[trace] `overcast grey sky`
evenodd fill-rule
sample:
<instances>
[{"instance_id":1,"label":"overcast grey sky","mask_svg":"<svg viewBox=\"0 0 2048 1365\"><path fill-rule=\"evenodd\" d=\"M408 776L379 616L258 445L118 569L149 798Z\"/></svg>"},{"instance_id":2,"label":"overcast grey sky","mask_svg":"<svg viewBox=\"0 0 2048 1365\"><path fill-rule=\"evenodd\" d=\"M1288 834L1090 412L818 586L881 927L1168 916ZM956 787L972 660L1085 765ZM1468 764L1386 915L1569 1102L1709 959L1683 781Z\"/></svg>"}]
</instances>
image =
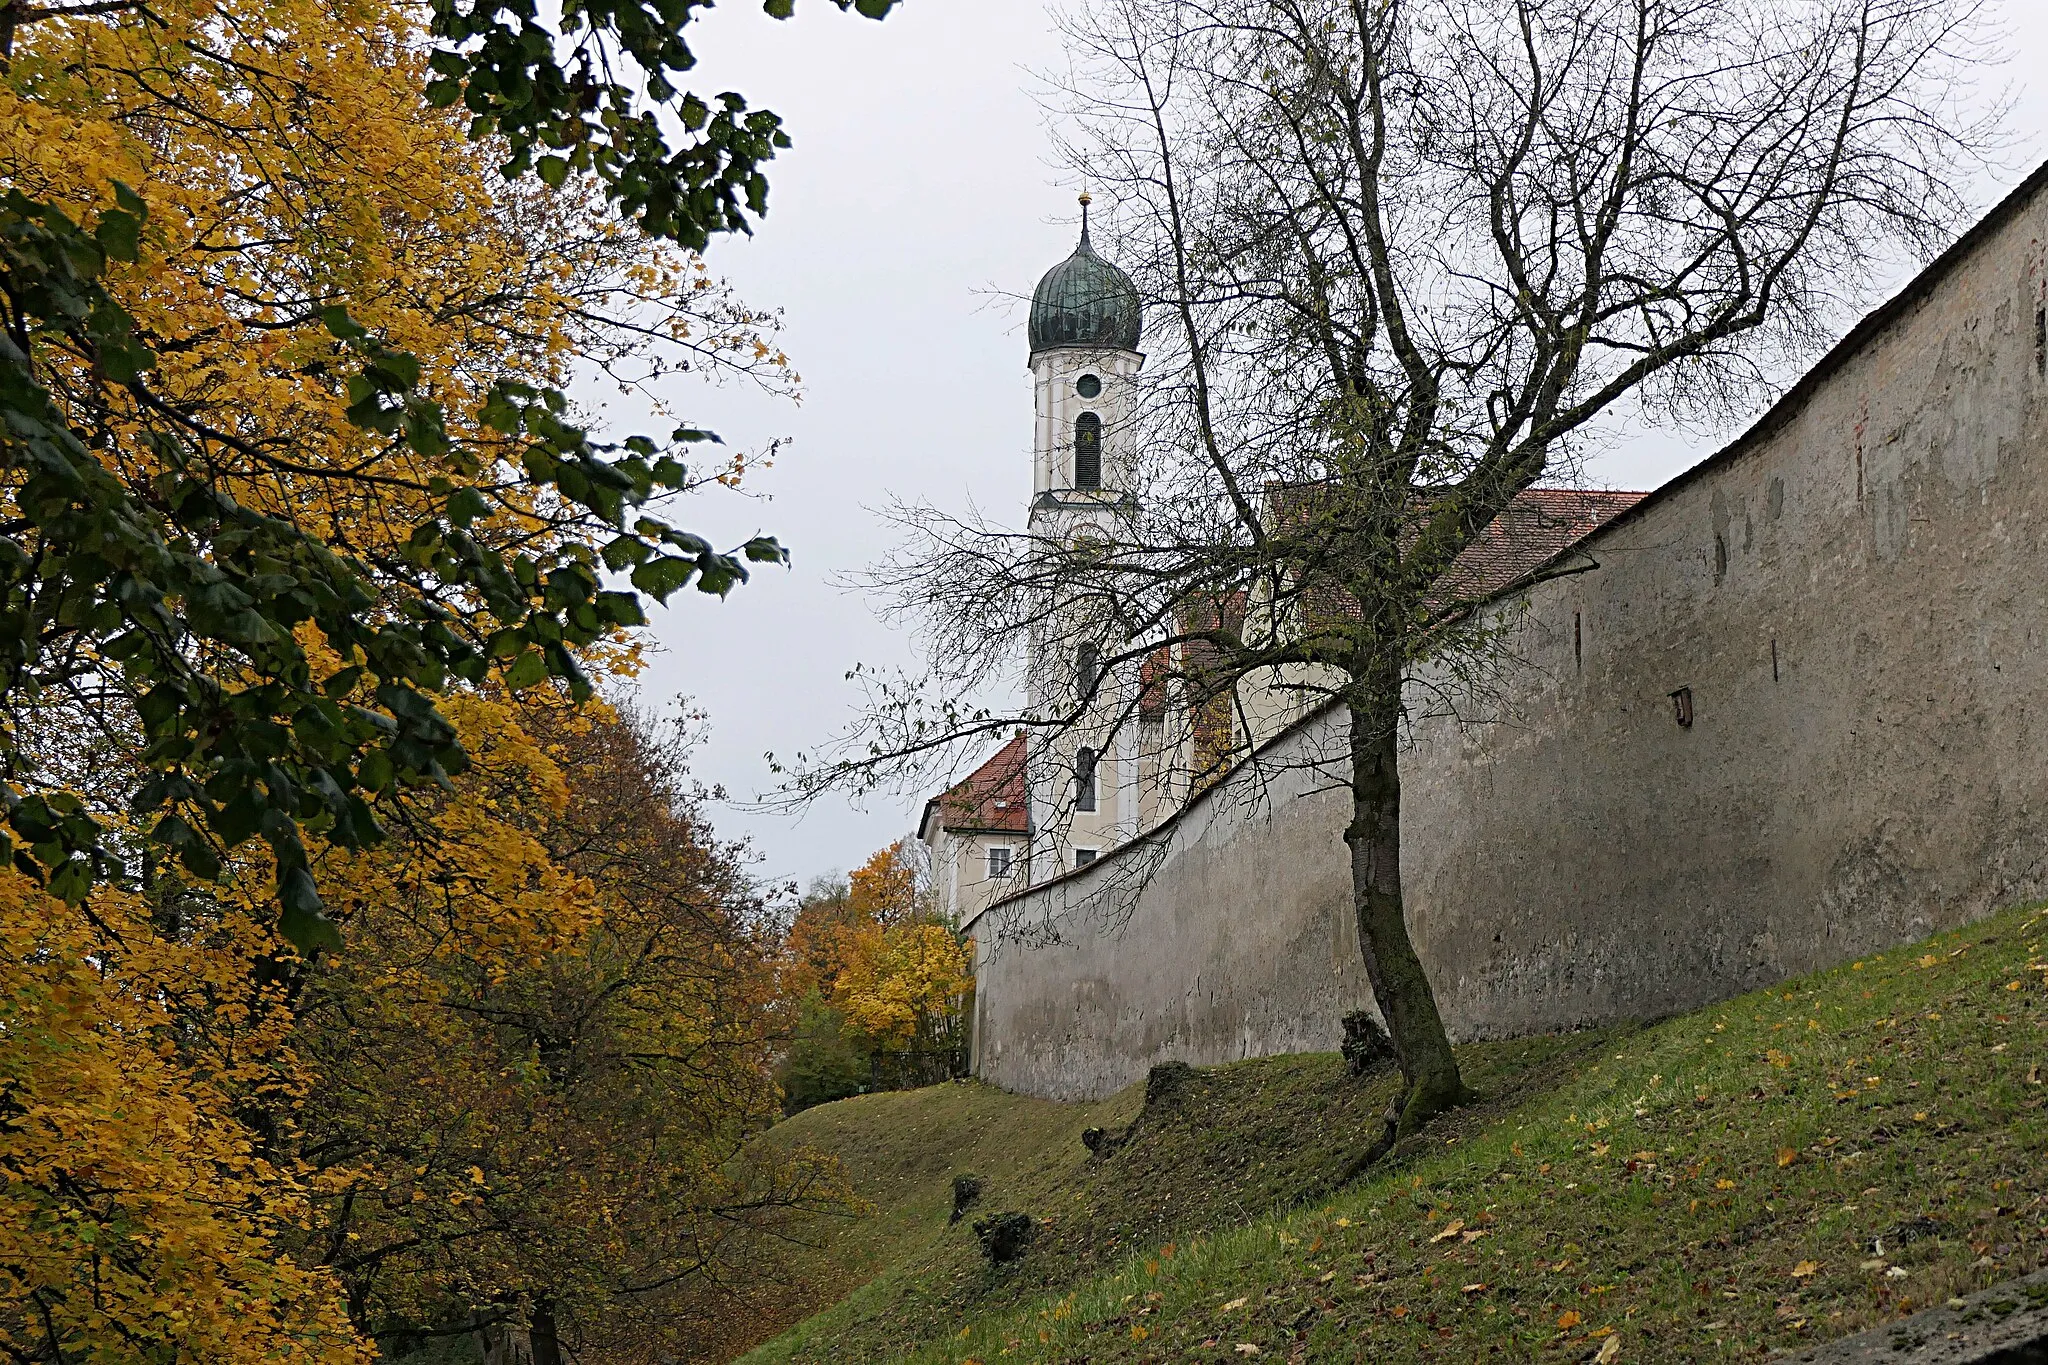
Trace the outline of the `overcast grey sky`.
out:
<instances>
[{"instance_id":1,"label":"overcast grey sky","mask_svg":"<svg viewBox=\"0 0 2048 1365\"><path fill-rule=\"evenodd\" d=\"M710 737L696 758L698 777L746 798L772 782L762 755L814 746L846 724L856 695L843 676L854 665L910 664L909 641L832 582L871 563L889 544L889 533L870 511L892 493L1022 514L1030 483L1031 395L1020 312L990 295L1023 293L1073 245L1074 187L1052 169L1032 72L1056 66L1060 48L1041 0L908 0L884 24L858 20L812 0L787 24L763 19L757 0L730 0L701 25L702 89L734 88L783 115L796 144L771 166L771 212L755 239L716 247L710 260L753 304L785 309L787 346L806 381L801 406L682 381L672 395L682 412L743 446L790 437L775 466L753 478L750 497L705 497L686 522L728 544L765 529L792 548L792 569L763 571L723 603L694 595L655 617L662 648L642 682L653 703L685 695L709 714ZM911 828L925 794L817 806L801 820L722 807L713 812L720 831L755 843L763 876L801 880L847 868ZM2020 86L2013 169L1983 191L1986 204L2048 152L2038 132L2048 115L2048 57L2048 0L2004 0L2012 60L1989 81ZM1713 448L1715 436L1654 433L1594 461L1591 478L1611 486L1653 487Z\"/></svg>"}]
</instances>

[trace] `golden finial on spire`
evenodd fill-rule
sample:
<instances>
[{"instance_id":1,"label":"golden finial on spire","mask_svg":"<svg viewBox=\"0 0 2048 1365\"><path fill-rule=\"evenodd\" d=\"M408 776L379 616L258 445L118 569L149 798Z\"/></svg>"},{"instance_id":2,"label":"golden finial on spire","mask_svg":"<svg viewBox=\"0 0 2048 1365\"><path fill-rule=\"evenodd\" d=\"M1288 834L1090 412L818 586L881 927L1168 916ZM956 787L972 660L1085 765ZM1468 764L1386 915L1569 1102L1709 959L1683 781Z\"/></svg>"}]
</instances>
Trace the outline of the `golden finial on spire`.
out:
<instances>
[{"instance_id":1,"label":"golden finial on spire","mask_svg":"<svg viewBox=\"0 0 2048 1365\"><path fill-rule=\"evenodd\" d=\"M1089 217L1089 207L1092 202L1092 197L1084 185L1078 197L1082 217L1081 230L1081 239L1084 244L1088 241Z\"/></svg>"}]
</instances>

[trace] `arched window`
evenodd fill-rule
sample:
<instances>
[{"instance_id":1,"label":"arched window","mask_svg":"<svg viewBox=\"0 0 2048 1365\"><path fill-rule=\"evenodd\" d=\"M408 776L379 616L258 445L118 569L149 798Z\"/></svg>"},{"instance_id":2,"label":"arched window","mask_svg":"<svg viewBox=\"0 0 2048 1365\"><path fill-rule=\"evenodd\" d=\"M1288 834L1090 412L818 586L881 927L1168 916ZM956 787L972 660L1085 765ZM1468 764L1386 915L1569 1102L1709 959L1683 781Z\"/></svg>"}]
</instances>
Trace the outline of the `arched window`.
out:
<instances>
[{"instance_id":1,"label":"arched window","mask_svg":"<svg viewBox=\"0 0 2048 1365\"><path fill-rule=\"evenodd\" d=\"M1092 490L1102 488L1102 420L1094 412L1084 412L1076 419L1074 445L1074 485L1076 489Z\"/></svg>"},{"instance_id":2,"label":"arched window","mask_svg":"<svg viewBox=\"0 0 2048 1365\"><path fill-rule=\"evenodd\" d=\"M1082 811L1093 811L1097 808L1096 787L1096 770L1097 756L1094 750L1083 747L1076 754L1076 809Z\"/></svg>"},{"instance_id":3,"label":"arched window","mask_svg":"<svg viewBox=\"0 0 2048 1365\"><path fill-rule=\"evenodd\" d=\"M1082 643L1076 650L1076 674L1078 698L1084 703L1090 699L1099 684L1101 673L1101 660L1100 649L1092 643Z\"/></svg>"}]
</instances>

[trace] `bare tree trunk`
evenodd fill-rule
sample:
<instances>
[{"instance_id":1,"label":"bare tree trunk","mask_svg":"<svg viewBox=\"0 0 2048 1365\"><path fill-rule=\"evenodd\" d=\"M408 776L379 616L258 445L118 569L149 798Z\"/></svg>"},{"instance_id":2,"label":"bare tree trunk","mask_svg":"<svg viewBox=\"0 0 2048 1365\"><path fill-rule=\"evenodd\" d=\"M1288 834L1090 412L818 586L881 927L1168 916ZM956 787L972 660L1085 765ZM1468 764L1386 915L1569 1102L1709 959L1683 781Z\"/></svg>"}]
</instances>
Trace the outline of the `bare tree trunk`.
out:
<instances>
[{"instance_id":1,"label":"bare tree trunk","mask_svg":"<svg viewBox=\"0 0 2048 1365\"><path fill-rule=\"evenodd\" d=\"M557 1333L557 1325L551 1303L545 1301L534 1308L529 1326L523 1327L511 1322L494 1324L482 1330L484 1365L563 1365L563 1357Z\"/></svg>"},{"instance_id":2,"label":"bare tree trunk","mask_svg":"<svg viewBox=\"0 0 2048 1365\"><path fill-rule=\"evenodd\" d=\"M510 1322L502 1322L485 1327L482 1332L484 1365L536 1365L531 1336L527 1329Z\"/></svg>"},{"instance_id":3,"label":"bare tree trunk","mask_svg":"<svg viewBox=\"0 0 2048 1365\"><path fill-rule=\"evenodd\" d=\"M558 1334L558 1326L551 1301L543 1301L533 1311L531 1334L533 1365L563 1365L563 1357Z\"/></svg>"},{"instance_id":4,"label":"bare tree trunk","mask_svg":"<svg viewBox=\"0 0 2048 1365\"><path fill-rule=\"evenodd\" d=\"M1370 984L1399 1057L1407 1088L1397 1117L1390 1113L1390 1137L1404 1136L1435 1115L1469 1100L1430 984L1406 925L1400 858L1401 786L1398 764L1399 673L1391 680L1380 678L1368 683L1368 697L1350 706L1353 819L1345 834L1351 853L1353 891L1361 951Z\"/></svg>"}]
</instances>

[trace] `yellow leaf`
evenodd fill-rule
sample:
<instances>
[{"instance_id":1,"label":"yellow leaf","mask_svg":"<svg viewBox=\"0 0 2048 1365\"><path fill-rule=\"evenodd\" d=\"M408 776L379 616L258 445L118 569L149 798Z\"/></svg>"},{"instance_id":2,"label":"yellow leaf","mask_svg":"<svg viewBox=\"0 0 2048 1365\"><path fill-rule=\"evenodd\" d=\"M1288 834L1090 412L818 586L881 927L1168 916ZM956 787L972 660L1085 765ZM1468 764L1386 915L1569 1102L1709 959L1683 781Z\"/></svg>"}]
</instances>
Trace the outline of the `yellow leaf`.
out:
<instances>
[{"instance_id":1,"label":"yellow leaf","mask_svg":"<svg viewBox=\"0 0 2048 1365\"><path fill-rule=\"evenodd\" d=\"M1611 1335L1594 1358L1594 1365L1608 1365L1619 1358L1621 1346L1620 1337Z\"/></svg>"},{"instance_id":2,"label":"yellow leaf","mask_svg":"<svg viewBox=\"0 0 2048 1365\"><path fill-rule=\"evenodd\" d=\"M1716 1180L1715 1187L1718 1190L1731 1190L1736 1188L1736 1182L1725 1178Z\"/></svg>"},{"instance_id":3,"label":"yellow leaf","mask_svg":"<svg viewBox=\"0 0 2048 1365\"><path fill-rule=\"evenodd\" d=\"M1222 1305L1219 1311L1224 1312L1230 1312L1243 1307L1249 1302L1248 1297L1239 1297Z\"/></svg>"},{"instance_id":4,"label":"yellow leaf","mask_svg":"<svg viewBox=\"0 0 2048 1365\"><path fill-rule=\"evenodd\" d=\"M1777 1164L1780 1168L1787 1167L1799 1160L1799 1153L1795 1148L1783 1147L1777 1151Z\"/></svg>"},{"instance_id":5,"label":"yellow leaf","mask_svg":"<svg viewBox=\"0 0 2048 1365\"><path fill-rule=\"evenodd\" d=\"M1578 1326L1583 1320L1581 1314L1576 1311L1567 1311L1557 1319L1557 1324L1560 1329L1568 1331Z\"/></svg>"},{"instance_id":6,"label":"yellow leaf","mask_svg":"<svg viewBox=\"0 0 2048 1365\"><path fill-rule=\"evenodd\" d=\"M1816 1274L1820 1268L1819 1264L1811 1260L1802 1260L1790 1272L1793 1278L1807 1278Z\"/></svg>"},{"instance_id":7,"label":"yellow leaf","mask_svg":"<svg viewBox=\"0 0 2048 1365\"><path fill-rule=\"evenodd\" d=\"M1463 1220L1454 1220L1429 1240L1431 1244L1439 1243L1454 1237L1464 1230L1465 1224Z\"/></svg>"}]
</instances>

